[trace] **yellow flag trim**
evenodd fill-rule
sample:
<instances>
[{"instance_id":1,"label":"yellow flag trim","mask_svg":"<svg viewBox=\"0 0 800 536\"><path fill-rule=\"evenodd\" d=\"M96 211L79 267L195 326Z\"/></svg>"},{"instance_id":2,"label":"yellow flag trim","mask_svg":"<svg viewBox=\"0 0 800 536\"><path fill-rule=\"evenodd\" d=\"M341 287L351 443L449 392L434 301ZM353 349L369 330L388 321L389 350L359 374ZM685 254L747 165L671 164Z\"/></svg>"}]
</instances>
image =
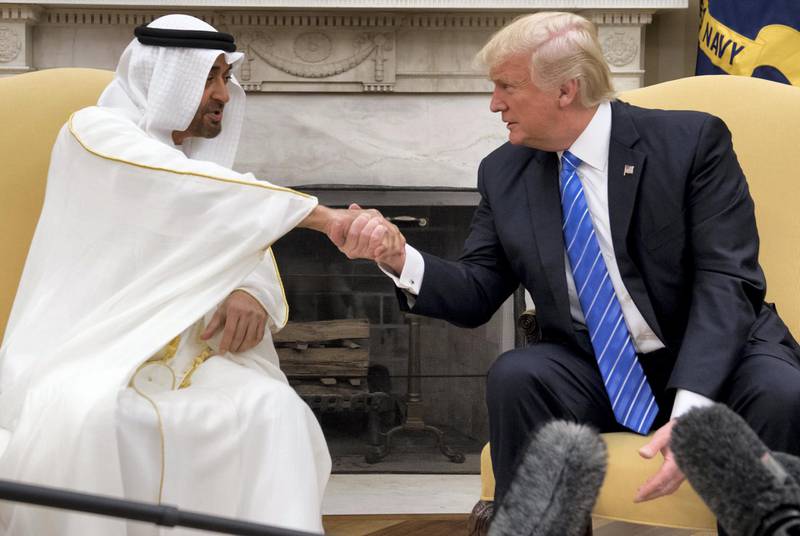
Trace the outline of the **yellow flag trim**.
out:
<instances>
[{"instance_id":1,"label":"yellow flag trim","mask_svg":"<svg viewBox=\"0 0 800 536\"><path fill-rule=\"evenodd\" d=\"M775 24L762 27L755 39L751 40L729 28L713 17L708 8L708 0L701 0L702 17L698 37L700 48L713 64L729 74L736 75L750 76L757 67L770 66L781 72L793 86L800 86L800 31L785 25Z\"/></svg>"}]
</instances>

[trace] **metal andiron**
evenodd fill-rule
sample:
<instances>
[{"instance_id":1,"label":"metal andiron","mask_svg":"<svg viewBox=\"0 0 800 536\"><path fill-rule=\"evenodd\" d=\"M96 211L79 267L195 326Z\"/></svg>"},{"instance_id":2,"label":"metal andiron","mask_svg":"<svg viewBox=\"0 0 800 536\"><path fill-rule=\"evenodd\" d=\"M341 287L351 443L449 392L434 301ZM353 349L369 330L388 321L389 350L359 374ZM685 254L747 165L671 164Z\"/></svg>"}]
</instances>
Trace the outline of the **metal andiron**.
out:
<instances>
[{"instance_id":1,"label":"metal andiron","mask_svg":"<svg viewBox=\"0 0 800 536\"><path fill-rule=\"evenodd\" d=\"M390 451L392 438L403 431L431 433L437 438L437 445L441 452L453 463L462 463L466 460L464 454L453 450L445 444L443 432L434 426L427 425L424 421L422 411L420 344L419 336L420 324L419 316L407 313L405 316L409 326L408 386L407 393L407 412L405 422L382 435L384 440L382 445L370 452L366 457L367 463L376 463L385 457Z\"/></svg>"}]
</instances>

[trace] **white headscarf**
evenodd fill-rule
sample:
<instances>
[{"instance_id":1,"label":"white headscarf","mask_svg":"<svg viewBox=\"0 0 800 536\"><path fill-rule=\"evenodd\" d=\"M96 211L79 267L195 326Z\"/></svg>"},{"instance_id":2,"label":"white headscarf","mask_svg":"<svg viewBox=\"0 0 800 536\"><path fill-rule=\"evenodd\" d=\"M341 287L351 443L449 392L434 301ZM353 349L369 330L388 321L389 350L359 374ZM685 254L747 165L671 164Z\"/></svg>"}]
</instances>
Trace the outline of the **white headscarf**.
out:
<instances>
[{"instance_id":1,"label":"white headscarf","mask_svg":"<svg viewBox=\"0 0 800 536\"><path fill-rule=\"evenodd\" d=\"M171 135L173 131L183 131L188 127L200 104L208 74L218 56L224 54L226 63L234 65L245 57L241 52L228 53L220 50L142 45L137 39L133 39L121 56L114 79L100 97L97 106L119 108L148 134L169 145L173 144ZM188 138L181 147L187 156L194 159L210 161L231 168L239 141L244 113L245 92L233 76L229 84L230 101L225 105L221 133L213 139ZM150 23L147 27L155 28L185 30L216 31L213 27L201 20L187 15L174 14L161 17Z\"/></svg>"}]
</instances>

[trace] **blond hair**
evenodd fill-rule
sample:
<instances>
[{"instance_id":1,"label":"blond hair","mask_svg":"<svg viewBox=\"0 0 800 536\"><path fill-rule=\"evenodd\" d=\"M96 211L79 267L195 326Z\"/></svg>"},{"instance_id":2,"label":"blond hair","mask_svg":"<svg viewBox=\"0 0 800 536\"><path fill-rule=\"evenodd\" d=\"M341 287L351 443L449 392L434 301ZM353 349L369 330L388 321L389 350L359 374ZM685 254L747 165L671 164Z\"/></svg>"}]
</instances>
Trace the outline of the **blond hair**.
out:
<instances>
[{"instance_id":1,"label":"blond hair","mask_svg":"<svg viewBox=\"0 0 800 536\"><path fill-rule=\"evenodd\" d=\"M541 12L519 17L496 33L477 55L477 60L490 69L496 67L513 56L528 55L530 59L529 67L532 81L538 87L545 90L552 89L571 79L578 80L578 94L581 104L586 108L614 98L609 69L598 41L596 28L591 22L575 14L560 12Z\"/></svg>"}]
</instances>

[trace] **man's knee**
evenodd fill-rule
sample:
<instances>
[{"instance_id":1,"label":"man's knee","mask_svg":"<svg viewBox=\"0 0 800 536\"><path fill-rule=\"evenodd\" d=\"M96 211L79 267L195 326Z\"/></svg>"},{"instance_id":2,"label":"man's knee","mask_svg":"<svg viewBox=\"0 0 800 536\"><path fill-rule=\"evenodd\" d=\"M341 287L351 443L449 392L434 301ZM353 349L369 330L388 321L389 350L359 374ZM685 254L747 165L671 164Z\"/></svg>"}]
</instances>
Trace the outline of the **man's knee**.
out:
<instances>
[{"instance_id":1,"label":"man's knee","mask_svg":"<svg viewBox=\"0 0 800 536\"><path fill-rule=\"evenodd\" d=\"M793 376L795 381L791 381L785 376L771 379L767 377L751 386L748 403L750 411L766 416L771 420L777 420L796 423L800 421L800 370L795 370Z\"/></svg>"},{"instance_id":2,"label":"man's knee","mask_svg":"<svg viewBox=\"0 0 800 536\"><path fill-rule=\"evenodd\" d=\"M280 408L284 411L296 412L301 409L305 409L306 405L294 389L289 385L282 382L274 381L267 382L259 382L255 388L257 392L257 396L262 403L269 404L269 407Z\"/></svg>"},{"instance_id":3,"label":"man's knee","mask_svg":"<svg viewBox=\"0 0 800 536\"><path fill-rule=\"evenodd\" d=\"M300 418L304 414L308 407L293 388L287 383L247 370L239 378L239 388L230 395L234 397L236 406L242 409L244 414L253 419L262 420L266 422Z\"/></svg>"},{"instance_id":4,"label":"man's knee","mask_svg":"<svg viewBox=\"0 0 800 536\"><path fill-rule=\"evenodd\" d=\"M746 357L744 362L737 372L732 383L732 391L730 395L744 408L750 406L759 411L769 415L797 415L800 410L800 368L779 358L767 355L755 355Z\"/></svg>"},{"instance_id":5,"label":"man's knee","mask_svg":"<svg viewBox=\"0 0 800 536\"><path fill-rule=\"evenodd\" d=\"M797 449L796 437L800 436L800 368L776 357L764 355L747 356L733 379L726 403L746 420L761 437L770 448L790 451L794 454Z\"/></svg>"},{"instance_id":6,"label":"man's knee","mask_svg":"<svg viewBox=\"0 0 800 536\"><path fill-rule=\"evenodd\" d=\"M544 345L538 345L542 347L533 351L529 348L515 349L500 355L491 366L487 378L487 395L490 404L494 401L501 401L518 400L525 397L532 391L551 385L554 374L553 362Z\"/></svg>"}]
</instances>

